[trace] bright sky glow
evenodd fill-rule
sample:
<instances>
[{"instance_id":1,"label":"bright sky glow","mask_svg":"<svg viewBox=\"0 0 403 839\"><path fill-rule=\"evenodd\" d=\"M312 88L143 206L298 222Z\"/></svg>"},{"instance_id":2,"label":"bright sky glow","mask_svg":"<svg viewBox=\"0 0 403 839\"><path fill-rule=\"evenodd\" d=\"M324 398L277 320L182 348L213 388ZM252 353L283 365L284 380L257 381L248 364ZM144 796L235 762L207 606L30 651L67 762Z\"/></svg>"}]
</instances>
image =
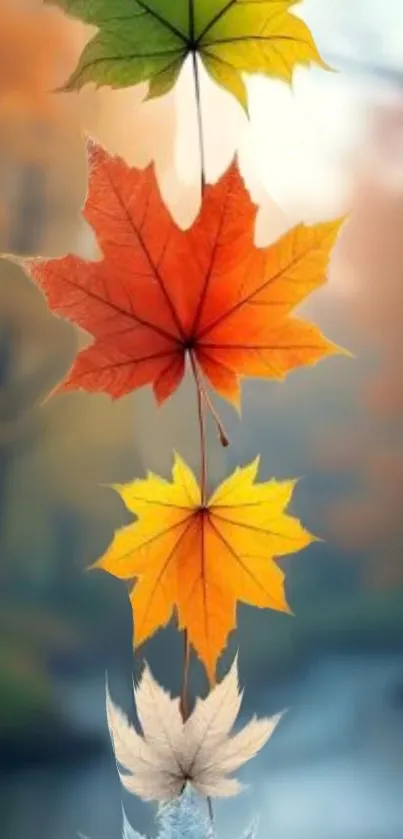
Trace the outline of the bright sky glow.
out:
<instances>
[{"instance_id":1,"label":"bright sky glow","mask_svg":"<svg viewBox=\"0 0 403 839\"><path fill-rule=\"evenodd\" d=\"M346 68L347 72L331 73L317 69L297 68L292 88L280 82L260 76L249 79L250 123L233 100L204 76L202 86L208 179L214 181L225 169L232 155L235 143L239 148L241 168L256 200L265 204L265 192L280 208L276 233L281 231L283 212L291 224L301 220L312 222L337 215L348 207L354 151L362 147L369 105L384 95L387 87L373 76L351 72L351 67L342 59L386 68L401 69L403 82L403 1L393 0L303 0L298 12L310 26L322 55L333 67ZM190 187L198 181L199 164L196 119L190 119L195 107L190 66L184 70L176 91L176 108L178 124L176 152L176 168L179 178Z\"/></svg>"}]
</instances>

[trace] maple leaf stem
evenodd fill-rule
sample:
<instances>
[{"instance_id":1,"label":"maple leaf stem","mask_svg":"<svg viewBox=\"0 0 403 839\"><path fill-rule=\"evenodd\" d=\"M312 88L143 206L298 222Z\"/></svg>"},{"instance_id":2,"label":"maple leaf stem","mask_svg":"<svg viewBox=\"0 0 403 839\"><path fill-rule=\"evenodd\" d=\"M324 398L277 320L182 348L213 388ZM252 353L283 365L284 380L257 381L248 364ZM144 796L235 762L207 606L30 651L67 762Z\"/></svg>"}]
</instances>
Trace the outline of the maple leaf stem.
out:
<instances>
[{"instance_id":1,"label":"maple leaf stem","mask_svg":"<svg viewBox=\"0 0 403 839\"><path fill-rule=\"evenodd\" d=\"M198 369L197 364L192 354L190 354L192 370L198 392L199 392L202 401L209 411L215 423L221 445L225 448L229 446L229 438L227 433L204 385Z\"/></svg>"},{"instance_id":2,"label":"maple leaf stem","mask_svg":"<svg viewBox=\"0 0 403 839\"><path fill-rule=\"evenodd\" d=\"M194 81L198 128L199 145L201 176L201 192L202 198L204 193L206 185L206 178L205 155L204 141L203 122L202 113L201 92L199 70L197 51L192 51L192 58Z\"/></svg>"},{"instance_id":3,"label":"maple leaf stem","mask_svg":"<svg viewBox=\"0 0 403 839\"><path fill-rule=\"evenodd\" d=\"M207 802L208 812L211 824L214 825L214 817L212 801L211 796L207 797Z\"/></svg>"},{"instance_id":4,"label":"maple leaf stem","mask_svg":"<svg viewBox=\"0 0 403 839\"><path fill-rule=\"evenodd\" d=\"M212 402L208 393L201 382L201 386L203 398L207 407L211 414L216 425L219 438L221 445L225 448L229 446L229 439L228 435L216 410Z\"/></svg>"},{"instance_id":5,"label":"maple leaf stem","mask_svg":"<svg viewBox=\"0 0 403 839\"><path fill-rule=\"evenodd\" d=\"M205 393L193 354L194 353L190 353L190 358L192 370L195 381L197 396L198 415L200 434L201 463L200 472L200 479L201 501L203 507L206 503L207 497L207 450L205 426Z\"/></svg>"},{"instance_id":6,"label":"maple leaf stem","mask_svg":"<svg viewBox=\"0 0 403 839\"><path fill-rule=\"evenodd\" d=\"M190 658L190 644L187 630L184 630L183 634L184 644L184 657L183 676L180 703L181 712L184 723L189 716L189 704L188 700L189 680Z\"/></svg>"}]
</instances>

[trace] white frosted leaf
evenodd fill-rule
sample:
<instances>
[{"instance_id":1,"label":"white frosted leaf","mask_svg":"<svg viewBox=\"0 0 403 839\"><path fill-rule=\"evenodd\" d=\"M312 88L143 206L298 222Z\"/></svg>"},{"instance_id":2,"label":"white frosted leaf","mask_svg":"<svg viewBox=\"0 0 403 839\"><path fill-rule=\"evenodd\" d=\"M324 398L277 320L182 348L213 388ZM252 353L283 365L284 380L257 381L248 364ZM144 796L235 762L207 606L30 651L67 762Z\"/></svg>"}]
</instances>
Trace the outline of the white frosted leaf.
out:
<instances>
[{"instance_id":1,"label":"white frosted leaf","mask_svg":"<svg viewBox=\"0 0 403 839\"><path fill-rule=\"evenodd\" d=\"M175 765L180 766L183 749L183 724L179 704L179 699L172 699L169 693L162 688L154 678L148 666L146 664L139 684L135 691L136 708L143 733L146 741L159 756L166 758Z\"/></svg>"},{"instance_id":2,"label":"white frosted leaf","mask_svg":"<svg viewBox=\"0 0 403 839\"><path fill-rule=\"evenodd\" d=\"M192 768L196 776L207 760L211 759L212 754L219 744L223 743L228 736L236 720L242 700L242 694L239 689L237 662L237 656L228 673L220 683L212 689L206 698L198 700L194 710L185 725L185 744L186 765Z\"/></svg>"}]
</instances>

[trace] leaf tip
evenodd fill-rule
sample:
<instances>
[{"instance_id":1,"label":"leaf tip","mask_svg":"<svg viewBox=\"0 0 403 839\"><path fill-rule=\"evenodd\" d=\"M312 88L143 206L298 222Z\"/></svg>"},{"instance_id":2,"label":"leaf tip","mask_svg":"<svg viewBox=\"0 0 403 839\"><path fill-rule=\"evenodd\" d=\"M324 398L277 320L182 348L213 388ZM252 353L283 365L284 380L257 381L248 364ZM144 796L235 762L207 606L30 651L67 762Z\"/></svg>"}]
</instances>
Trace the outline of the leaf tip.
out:
<instances>
[{"instance_id":1,"label":"leaf tip","mask_svg":"<svg viewBox=\"0 0 403 839\"><path fill-rule=\"evenodd\" d=\"M342 347L338 347L338 353L343 356L354 360L358 358L357 354L350 350L346 348Z\"/></svg>"},{"instance_id":2,"label":"leaf tip","mask_svg":"<svg viewBox=\"0 0 403 839\"><path fill-rule=\"evenodd\" d=\"M259 468L260 468L261 459L261 455L259 454L251 461L250 466L250 467L257 471L255 472L257 473Z\"/></svg>"},{"instance_id":3,"label":"leaf tip","mask_svg":"<svg viewBox=\"0 0 403 839\"><path fill-rule=\"evenodd\" d=\"M356 354L344 347L330 340L326 340L326 345L327 355L336 355L351 359L357 358Z\"/></svg>"},{"instance_id":4,"label":"leaf tip","mask_svg":"<svg viewBox=\"0 0 403 839\"><path fill-rule=\"evenodd\" d=\"M310 540L310 544L314 544L316 543L325 544L326 542L327 541L323 538L311 533L309 533Z\"/></svg>"}]
</instances>

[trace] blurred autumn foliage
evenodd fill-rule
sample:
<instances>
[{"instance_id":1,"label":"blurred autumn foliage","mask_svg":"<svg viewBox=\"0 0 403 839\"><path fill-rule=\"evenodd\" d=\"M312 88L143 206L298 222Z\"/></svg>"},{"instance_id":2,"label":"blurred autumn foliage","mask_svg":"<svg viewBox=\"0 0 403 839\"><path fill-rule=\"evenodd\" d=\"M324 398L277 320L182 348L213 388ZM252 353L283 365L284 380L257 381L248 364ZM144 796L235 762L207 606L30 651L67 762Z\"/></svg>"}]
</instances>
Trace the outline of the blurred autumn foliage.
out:
<instances>
[{"instance_id":1,"label":"blurred autumn foliage","mask_svg":"<svg viewBox=\"0 0 403 839\"><path fill-rule=\"evenodd\" d=\"M90 84L79 94L56 93L70 75L86 42L93 36L94 28L69 17L51 5L43 6L41 0L0 0L0 253L56 255L70 251L92 253L94 246L90 231L78 215L86 195L87 173L84 132L93 135L112 152L123 156L130 164L143 167L154 159L159 182L164 196L178 220L183 224L193 215L199 198L193 184L180 183L173 163L176 131L175 93L160 100L143 103L147 90L147 83L125 90L97 89Z\"/></svg>"},{"instance_id":2,"label":"blurred autumn foliage","mask_svg":"<svg viewBox=\"0 0 403 839\"><path fill-rule=\"evenodd\" d=\"M352 400L357 406L357 418L342 432L332 431L332 445L321 462L340 472L348 472L354 477L355 489L331 508L329 518L331 537L348 550L364 558L362 565L364 579L376 586L392 586L403 581L403 529L401 512L403 483L403 378L402 374L403 346L402 314L403 308L402 266L403 262L403 101L378 107L373 116L371 138L358 181L351 219L343 245L343 253L351 274L348 317L361 348L360 356L365 362L366 370L361 367L359 385L352 393Z\"/></svg>"},{"instance_id":3,"label":"blurred autumn foliage","mask_svg":"<svg viewBox=\"0 0 403 839\"><path fill-rule=\"evenodd\" d=\"M37 3L29 4L0 0L0 251L21 254L41 252L59 253L75 245L81 225L79 213L86 192L86 164L84 144L80 131L77 106L70 97L56 95L53 91L62 84L66 74L75 60L79 47L75 34L65 23L61 15L51 8L39 7Z\"/></svg>"}]
</instances>

